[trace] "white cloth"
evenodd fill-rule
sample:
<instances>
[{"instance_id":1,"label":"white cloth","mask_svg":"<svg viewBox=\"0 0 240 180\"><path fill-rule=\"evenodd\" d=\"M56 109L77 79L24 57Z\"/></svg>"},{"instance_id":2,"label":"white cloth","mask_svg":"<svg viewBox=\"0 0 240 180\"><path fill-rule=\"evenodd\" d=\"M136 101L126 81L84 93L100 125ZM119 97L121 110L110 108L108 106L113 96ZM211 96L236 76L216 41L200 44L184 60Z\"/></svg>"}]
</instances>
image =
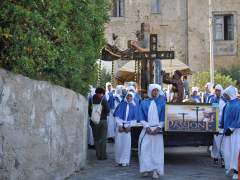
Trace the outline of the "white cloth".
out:
<instances>
[{"instance_id":1,"label":"white cloth","mask_svg":"<svg viewBox=\"0 0 240 180\"><path fill-rule=\"evenodd\" d=\"M90 125L90 119L88 122L88 144L90 145L94 145L94 141L92 129Z\"/></svg>"},{"instance_id":2,"label":"white cloth","mask_svg":"<svg viewBox=\"0 0 240 180\"><path fill-rule=\"evenodd\" d=\"M240 128L237 129L236 128L231 136L231 154L230 169L238 170L238 159L240 151Z\"/></svg>"},{"instance_id":3,"label":"white cloth","mask_svg":"<svg viewBox=\"0 0 240 180\"><path fill-rule=\"evenodd\" d=\"M214 135L213 144L211 153L211 157L217 159L223 158L222 150L223 148L223 137L224 139L223 135Z\"/></svg>"},{"instance_id":4,"label":"white cloth","mask_svg":"<svg viewBox=\"0 0 240 180\"><path fill-rule=\"evenodd\" d=\"M152 92L154 89L158 89L159 93L158 95L164 95L164 91L163 93L161 86L157 84L149 84L148 91L148 97L152 98L150 97L152 97Z\"/></svg>"},{"instance_id":5,"label":"white cloth","mask_svg":"<svg viewBox=\"0 0 240 180\"><path fill-rule=\"evenodd\" d=\"M223 141L223 155L225 164L225 168L226 170L230 170L231 154L230 155L231 149L231 137L229 136L224 136Z\"/></svg>"},{"instance_id":6,"label":"white cloth","mask_svg":"<svg viewBox=\"0 0 240 180\"><path fill-rule=\"evenodd\" d=\"M224 138L223 135L214 135L213 144L212 152L211 153L211 157L214 158L218 159L223 158L221 153L223 149ZM219 121L221 121L222 117L222 113L223 109L226 104L220 97L219 104ZM219 86L218 88L220 88Z\"/></svg>"},{"instance_id":7,"label":"white cloth","mask_svg":"<svg viewBox=\"0 0 240 180\"><path fill-rule=\"evenodd\" d=\"M228 95L229 97L230 95L231 100L233 100L237 98L237 90L234 86L230 86L226 88L223 93Z\"/></svg>"},{"instance_id":8,"label":"white cloth","mask_svg":"<svg viewBox=\"0 0 240 180\"><path fill-rule=\"evenodd\" d=\"M204 86L207 87L208 90L211 91L213 87L213 84L210 82L209 82Z\"/></svg>"},{"instance_id":9,"label":"white cloth","mask_svg":"<svg viewBox=\"0 0 240 180\"><path fill-rule=\"evenodd\" d=\"M221 91L221 95L223 92L223 87L219 84L218 83L215 87L215 90L217 90Z\"/></svg>"},{"instance_id":10,"label":"white cloth","mask_svg":"<svg viewBox=\"0 0 240 180\"><path fill-rule=\"evenodd\" d=\"M226 104L226 102L221 98L220 97L219 104L219 121L223 120L222 119L222 115L223 109Z\"/></svg>"},{"instance_id":11,"label":"white cloth","mask_svg":"<svg viewBox=\"0 0 240 180\"><path fill-rule=\"evenodd\" d=\"M111 110L108 117L107 115L107 121L108 127L107 134L107 138L114 138L115 136L115 131L116 123L115 119L113 115L113 113Z\"/></svg>"},{"instance_id":12,"label":"white cloth","mask_svg":"<svg viewBox=\"0 0 240 180\"><path fill-rule=\"evenodd\" d=\"M198 93L199 92L199 88L197 87L192 87L192 93L196 91Z\"/></svg>"},{"instance_id":13,"label":"white cloth","mask_svg":"<svg viewBox=\"0 0 240 180\"><path fill-rule=\"evenodd\" d=\"M116 129L115 144L115 159L116 163L121 164L129 164L130 160L131 152L131 133L120 132L119 133L118 128L123 126L123 123L126 123L125 127L131 127L131 126L130 122L127 122L126 120L128 116L129 112L129 105L127 105L125 120L122 120L118 118L116 118L117 125Z\"/></svg>"},{"instance_id":14,"label":"white cloth","mask_svg":"<svg viewBox=\"0 0 240 180\"><path fill-rule=\"evenodd\" d=\"M159 123L159 120L157 107L155 101L153 100L150 105L148 113L148 122L144 121L142 121L144 127L140 135L139 140L139 146L138 144L139 154L140 172L147 172L157 170L160 175L164 175L164 149L163 136L162 134L154 135L148 135L146 132L146 127L156 126L161 127L163 127L164 123L162 124Z\"/></svg>"}]
</instances>

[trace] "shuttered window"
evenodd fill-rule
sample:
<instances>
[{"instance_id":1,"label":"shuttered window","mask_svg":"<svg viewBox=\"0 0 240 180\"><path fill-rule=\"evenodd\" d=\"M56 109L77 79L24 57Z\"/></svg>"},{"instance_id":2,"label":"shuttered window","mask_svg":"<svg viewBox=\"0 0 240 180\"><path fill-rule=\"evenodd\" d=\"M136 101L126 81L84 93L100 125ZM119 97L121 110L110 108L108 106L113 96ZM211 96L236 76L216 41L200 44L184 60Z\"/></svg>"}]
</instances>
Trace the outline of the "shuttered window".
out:
<instances>
[{"instance_id":1,"label":"shuttered window","mask_svg":"<svg viewBox=\"0 0 240 180\"><path fill-rule=\"evenodd\" d=\"M113 0L112 3L113 7L112 12L112 16L115 17L124 17L125 13L125 0Z\"/></svg>"},{"instance_id":2,"label":"shuttered window","mask_svg":"<svg viewBox=\"0 0 240 180\"><path fill-rule=\"evenodd\" d=\"M214 18L214 26L215 40L234 40L234 26L233 15L215 15Z\"/></svg>"}]
</instances>

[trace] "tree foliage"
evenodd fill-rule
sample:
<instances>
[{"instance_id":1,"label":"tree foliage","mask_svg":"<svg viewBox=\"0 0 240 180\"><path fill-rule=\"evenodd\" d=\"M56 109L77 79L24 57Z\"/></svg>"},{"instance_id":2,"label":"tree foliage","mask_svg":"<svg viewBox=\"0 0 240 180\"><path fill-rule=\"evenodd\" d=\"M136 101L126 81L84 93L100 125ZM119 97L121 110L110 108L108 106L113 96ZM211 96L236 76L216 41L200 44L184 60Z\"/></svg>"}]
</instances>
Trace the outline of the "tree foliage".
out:
<instances>
[{"instance_id":1,"label":"tree foliage","mask_svg":"<svg viewBox=\"0 0 240 180\"><path fill-rule=\"evenodd\" d=\"M219 70L219 72L225 75L231 76L230 77L238 82L238 84L237 82L239 89L240 87L240 65L234 65L230 68L223 68Z\"/></svg>"},{"instance_id":2,"label":"tree foliage","mask_svg":"<svg viewBox=\"0 0 240 180\"><path fill-rule=\"evenodd\" d=\"M202 91L204 91L204 88L207 82L210 82L210 73L208 72L198 72L200 73L195 73L192 78L192 83L191 81L192 86L200 87L198 88ZM230 85L234 85L236 84L236 80L233 80L230 76L221 74L222 73L215 73L215 74L214 78L215 77L214 81L215 79L215 84L220 84L225 88Z\"/></svg>"},{"instance_id":3,"label":"tree foliage","mask_svg":"<svg viewBox=\"0 0 240 180\"><path fill-rule=\"evenodd\" d=\"M95 73L96 60L99 56L99 53L105 42L104 37L104 26L108 19L108 0L56 0L4 0L0 2L0 66L16 73L19 73L34 79L43 80L47 80L59 85L72 89L85 95L89 85L96 81L96 71Z\"/></svg>"},{"instance_id":4,"label":"tree foliage","mask_svg":"<svg viewBox=\"0 0 240 180\"><path fill-rule=\"evenodd\" d=\"M104 87L105 88L106 81L107 82L111 82L111 73L107 72L106 68L103 68L101 71L101 76L100 87Z\"/></svg>"}]
</instances>

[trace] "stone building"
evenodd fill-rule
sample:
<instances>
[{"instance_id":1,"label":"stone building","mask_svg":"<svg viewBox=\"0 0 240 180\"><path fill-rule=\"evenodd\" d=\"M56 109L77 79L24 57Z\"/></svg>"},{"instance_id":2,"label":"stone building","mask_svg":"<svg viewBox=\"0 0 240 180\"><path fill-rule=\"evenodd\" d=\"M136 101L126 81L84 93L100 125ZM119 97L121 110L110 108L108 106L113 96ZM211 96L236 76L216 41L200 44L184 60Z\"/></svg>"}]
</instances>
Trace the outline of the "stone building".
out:
<instances>
[{"instance_id":1,"label":"stone building","mask_svg":"<svg viewBox=\"0 0 240 180\"><path fill-rule=\"evenodd\" d=\"M158 34L159 46L159 50L167 50L174 49L176 53L176 58L188 65L195 72L209 70L210 49L209 36L209 0L112 0L112 15L110 23L106 25L106 39L111 44L115 43L120 49L127 49L127 40L136 40L136 31L140 30L141 23L146 23L150 24L150 33ZM215 66L217 69L223 67L229 67L235 64L240 64L240 50L239 46L240 38L240 0L212 0L213 30L214 42L214 54ZM117 40L113 43L112 35L114 34L118 36ZM122 65L118 63L120 67Z\"/></svg>"}]
</instances>

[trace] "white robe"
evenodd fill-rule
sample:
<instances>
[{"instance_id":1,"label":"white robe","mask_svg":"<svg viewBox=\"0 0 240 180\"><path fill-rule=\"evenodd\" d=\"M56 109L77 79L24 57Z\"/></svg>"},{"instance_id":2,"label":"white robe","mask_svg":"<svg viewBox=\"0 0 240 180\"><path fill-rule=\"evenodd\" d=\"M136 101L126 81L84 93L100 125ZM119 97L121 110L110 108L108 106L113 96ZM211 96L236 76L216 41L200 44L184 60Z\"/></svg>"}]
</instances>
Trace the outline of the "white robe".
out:
<instances>
[{"instance_id":1,"label":"white robe","mask_svg":"<svg viewBox=\"0 0 240 180\"><path fill-rule=\"evenodd\" d=\"M150 105L148 113L148 122L144 121L140 121L142 122L144 127L140 135L139 140L139 146L138 144L139 155L140 171L141 173L146 172L150 172L156 170L157 170L160 175L164 175L164 149L163 136L162 134L154 135L148 135L146 132L146 128L152 126L158 125L159 127L163 127L164 123L159 123L159 120L157 107L155 101L153 100Z\"/></svg>"},{"instance_id":2,"label":"white robe","mask_svg":"<svg viewBox=\"0 0 240 180\"><path fill-rule=\"evenodd\" d=\"M231 136L231 156L230 165L230 169L238 170L238 159L240 151L240 128L237 129L236 128Z\"/></svg>"},{"instance_id":3,"label":"white robe","mask_svg":"<svg viewBox=\"0 0 240 180\"><path fill-rule=\"evenodd\" d=\"M89 118L88 125L88 144L90 145L94 145L94 140L93 136L92 127L90 125L90 120Z\"/></svg>"},{"instance_id":4,"label":"white robe","mask_svg":"<svg viewBox=\"0 0 240 180\"><path fill-rule=\"evenodd\" d=\"M222 150L223 152L224 139L223 135L219 134L220 135L214 135L213 144L211 153L211 157L217 159L223 158L222 155L223 157ZM223 119L222 118L222 112L224 107L226 103L220 98L219 105L219 120Z\"/></svg>"},{"instance_id":5,"label":"white robe","mask_svg":"<svg viewBox=\"0 0 240 180\"><path fill-rule=\"evenodd\" d=\"M123 127L122 126L124 122L127 123L127 122L128 121L117 118L116 119L117 125L116 129L115 142L115 159L116 163L121 164L129 164L130 160L131 152L131 132L127 133L123 132L121 134L118 130L119 127ZM127 105L126 114L125 120L126 119L127 119L129 112L129 105ZM128 125L130 128L131 126L130 121Z\"/></svg>"},{"instance_id":6,"label":"white robe","mask_svg":"<svg viewBox=\"0 0 240 180\"><path fill-rule=\"evenodd\" d=\"M224 136L223 141L223 155L224 159L225 167L226 170L230 170L231 152L230 154L231 150L231 137L229 136Z\"/></svg>"},{"instance_id":7,"label":"white robe","mask_svg":"<svg viewBox=\"0 0 240 180\"><path fill-rule=\"evenodd\" d=\"M115 136L115 131L116 123L115 119L113 115L113 111L111 109L108 117L107 115L108 130L107 133L107 137L110 138L114 138Z\"/></svg>"}]
</instances>

